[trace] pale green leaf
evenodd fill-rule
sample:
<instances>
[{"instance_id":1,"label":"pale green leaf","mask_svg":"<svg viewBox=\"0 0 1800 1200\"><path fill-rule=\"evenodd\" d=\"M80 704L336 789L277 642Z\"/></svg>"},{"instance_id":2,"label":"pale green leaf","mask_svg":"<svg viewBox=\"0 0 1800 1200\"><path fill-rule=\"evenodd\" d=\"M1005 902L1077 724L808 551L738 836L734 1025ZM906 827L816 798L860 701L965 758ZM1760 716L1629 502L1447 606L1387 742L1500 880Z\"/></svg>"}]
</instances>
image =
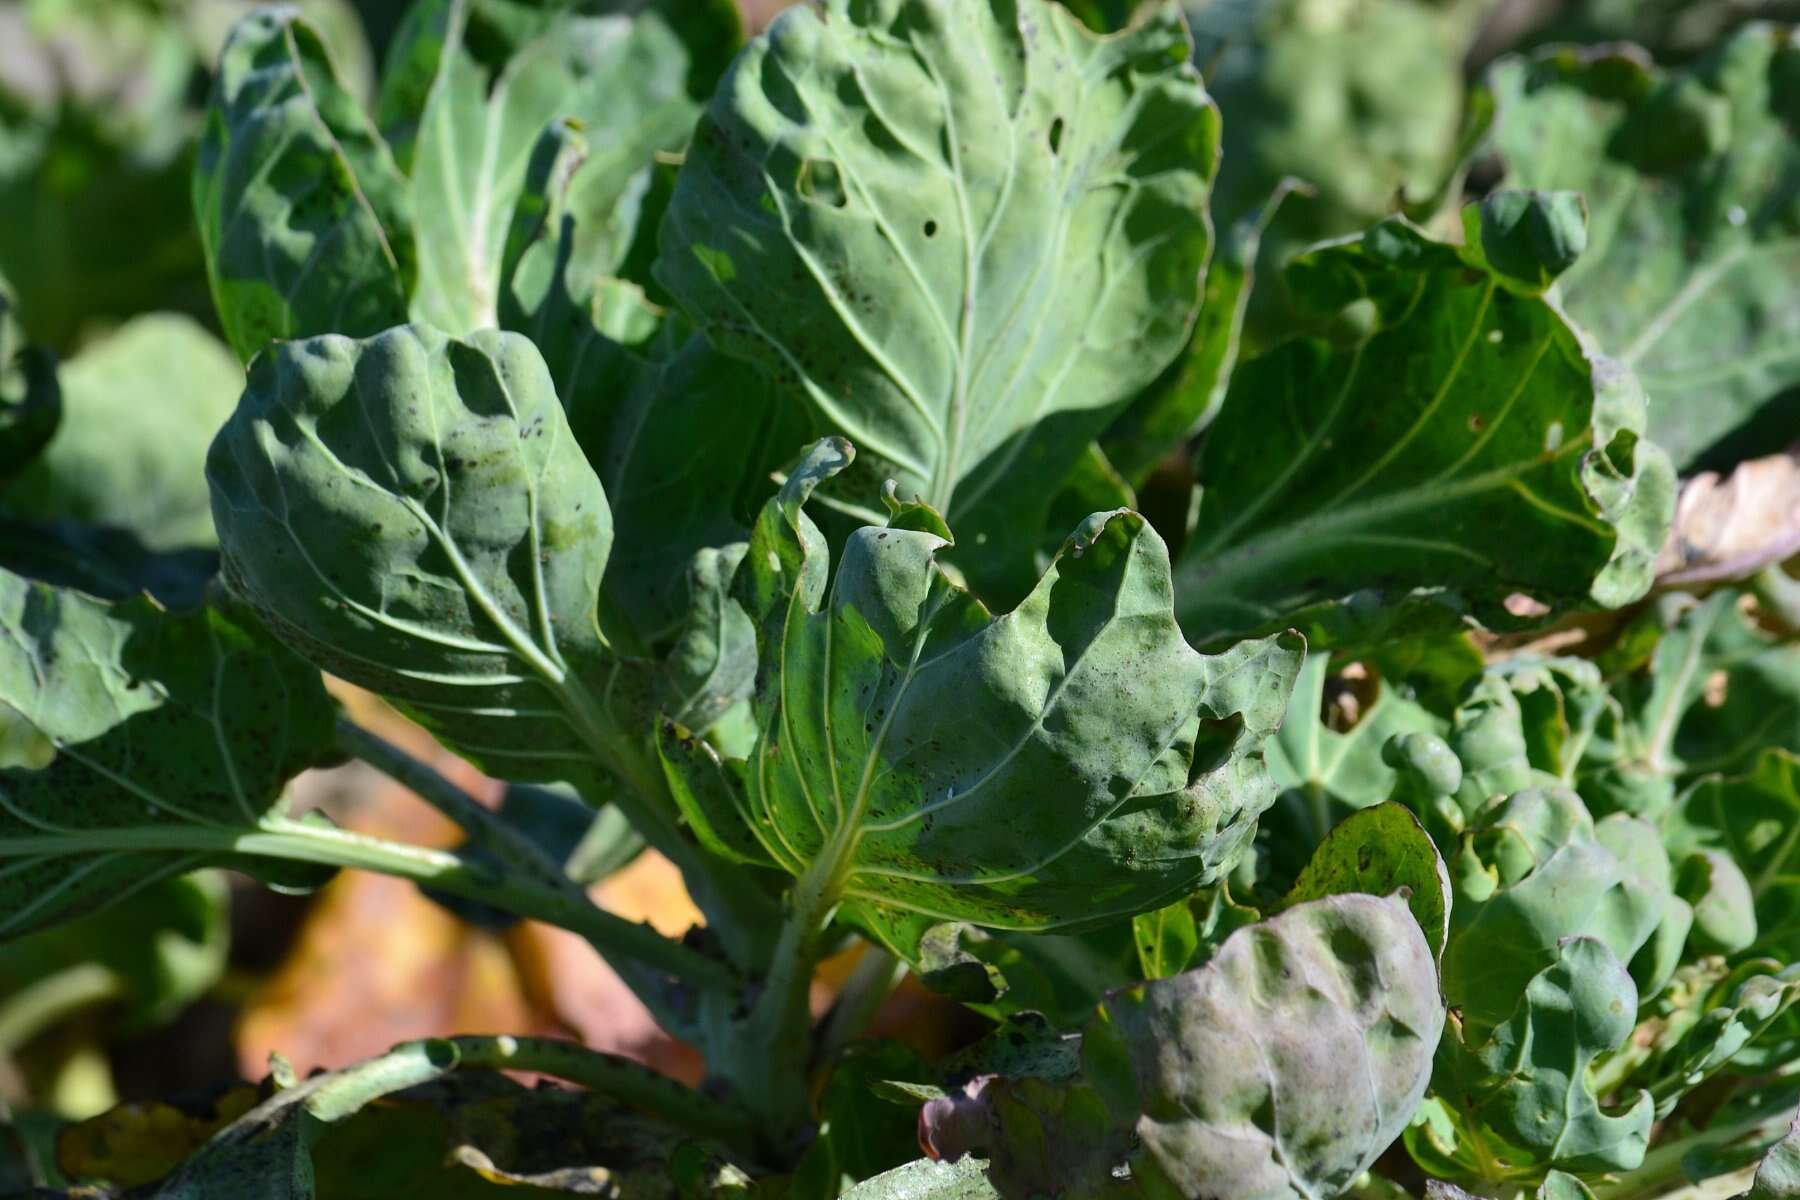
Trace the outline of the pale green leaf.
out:
<instances>
[{"instance_id":1,"label":"pale green leaf","mask_svg":"<svg viewBox=\"0 0 1800 1200\"><path fill-rule=\"evenodd\" d=\"M822 441L762 515L739 573L738 593L759 625L763 664L756 701L759 737L748 765L743 819L777 864L855 905L862 919L909 956L922 928L939 919L1021 930L1091 922L1140 911L1216 878L1233 865L1273 793L1258 752L1285 703L1302 647L1291 637L1250 642L1212 658L1191 651L1172 622L1165 551L1155 533L1130 512L1097 514L1084 523L1029 597L1011 613L995 618L934 564L949 538L941 520L923 505L896 505L889 525L852 533L829 584L824 540L800 508L816 484L848 463L846 443Z\"/></svg>"},{"instance_id":2,"label":"pale green leaf","mask_svg":"<svg viewBox=\"0 0 1800 1200\"><path fill-rule=\"evenodd\" d=\"M1121 409L1185 344L1211 239L1204 208L1217 153L1218 118L1187 61L1188 41L1174 6L1157 7L1129 31L1103 40L1046 0L861 4L832 0L787 11L738 58L700 124L665 221L658 277L722 349L763 366L781 387L800 393L824 430L846 435L869 461L834 489L868 510L884 477L935 506L966 536L958 564L987 595L1010 602L1029 588L1050 480L1060 479Z\"/></svg>"},{"instance_id":3,"label":"pale green leaf","mask_svg":"<svg viewBox=\"0 0 1800 1200\"><path fill-rule=\"evenodd\" d=\"M985 1163L973 1157L964 1157L954 1162L920 1159L866 1180L843 1193L843 1200L997 1200L1000 1194L987 1179Z\"/></svg>"},{"instance_id":4,"label":"pale green leaf","mask_svg":"<svg viewBox=\"0 0 1800 1200\"><path fill-rule=\"evenodd\" d=\"M245 375L230 350L189 317L154 313L134 319L62 365L63 423L41 454L4 493L5 505L19 515L80 520L131 531L152 551L216 543L204 477L205 450L214 432L233 412Z\"/></svg>"},{"instance_id":5,"label":"pale green leaf","mask_svg":"<svg viewBox=\"0 0 1800 1200\"><path fill-rule=\"evenodd\" d=\"M1767 750L1747 775L1704 778L1684 794L1669 816L1668 840L1673 853L1682 854L1701 852L1716 854L1735 864L1747 879L1749 895L1754 907L1754 940L1747 946L1748 952L1769 954L1788 962L1800 946L1800 761L1790 751Z\"/></svg>"},{"instance_id":6,"label":"pale green leaf","mask_svg":"<svg viewBox=\"0 0 1800 1200\"><path fill-rule=\"evenodd\" d=\"M1424 1092L1444 1020L1431 949L1402 899L1343 894L1308 902L1233 934L1206 968L1115 994L1085 1035L1083 1054L1090 1075L1108 1070L1098 1060L1124 1060L1135 1092L1133 1172L1178 1194L1269 1200L1340 1194L1401 1134ZM1108 1098L1119 1112L1116 1090Z\"/></svg>"},{"instance_id":7,"label":"pale green leaf","mask_svg":"<svg viewBox=\"0 0 1800 1200\"><path fill-rule=\"evenodd\" d=\"M343 86L316 31L292 8L266 8L243 19L225 45L195 169L193 193L213 294L228 341L245 362L272 339L328 332L363 337L404 321L414 278L413 239L406 181L354 95Z\"/></svg>"},{"instance_id":8,"label":"pale green leaf","mask_svg":"<svg viewBox=\"0 0 1800 1200\"><path fill-rule=\"evenodd\" d=\"M1592 246L1560 283L1567 312L1635 372L1651 398L1649 434L1684 470L1713 455L1727 461L1778 448L1800 432L1800 408L1791 390L1800 385L1800 198L1792 182L1800 157L1793 131L1799 51L1781 28L1757 23L1716 46L1699 62L1680 72L1658 71L1635 46L1550 50L1528 59L1507 59L1494 68L1489 83L1499 104L1494 140L1512 186L1578 189L1593 213Z\"/></svg>"}]
</instances>

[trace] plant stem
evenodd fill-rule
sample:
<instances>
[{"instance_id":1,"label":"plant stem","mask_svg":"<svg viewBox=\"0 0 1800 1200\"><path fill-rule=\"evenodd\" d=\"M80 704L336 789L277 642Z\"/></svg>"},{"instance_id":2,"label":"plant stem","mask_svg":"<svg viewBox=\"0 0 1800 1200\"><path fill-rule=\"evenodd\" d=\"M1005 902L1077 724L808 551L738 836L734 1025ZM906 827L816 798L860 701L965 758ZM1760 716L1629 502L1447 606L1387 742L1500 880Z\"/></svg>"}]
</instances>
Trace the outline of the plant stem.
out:
<instances>
[{"instance_id":1,"label":"plant stem","mask_svg":"<svg viewBox=\"0 0 1800 1200\"><path fill-rule=\"evenodd\" d=\"M724 964L665 937L647 925L631 922L574 896L467 861L454 854L371 837L321 824L270 816L248 830L221 826L159 825L41 834L7 839L0 859L96 852L158 850L219 855L239 855L362 869L428 884L444 892L567 929L586 938L603 955L650 966L696 986L728 989L737 986L736 977Z\"/></svg>"},{"instance_id":2,"label":"plant stem","mask_svg":"<svg viewBox=\"0 0 1800 1200\"><path fill-rule=\"evenodd\" d=\"M579 890L543 850L507 821L427 764L379 736L340 717L335 730L338 746L408 788L461 828L472 839L482 844L507 867L557 888Z\"/></svg>"},{"instance_id":3,"label":"plant stem","mask_svg":"<svg viewBox=\"0 0 1800 1200\"><path fill-rule=\"evenodd\" d=\"M643 1111L698 1134L745 1148L754 1142L755 1124L747 1113L718 1102L640 1064L565 1041L533 1037L491 1037L461 1036L447 1039L457 1050L457 1066L523 1071L553 1076L622 1100Z\"/></svg>"},{"instance_id":4,"label":"plant stem","mask_svg":"<svg viewBox=\"0 0 1800 1200\"><path fill-rule=\"evenodd\" d=\"M814 1050L814 1068L823 1066L835 1052L861 1034L887 998L905 977L907 966L884 948L870 945L856 964L827 1016Z\"/></svg>"},{"instance_id":5,"label":"plant stem","mask_svg":"<svg viewBox=\"0 0 1800 1200\"><path fill-rule=\"evenodd\" d=\"M123 995L123 987L117 975L98 963L80 963L57 972L35 982L9 996L0 1008L0 1055L8 1055L72 1011L119 998Z\"/></svg>"}]
</instances>

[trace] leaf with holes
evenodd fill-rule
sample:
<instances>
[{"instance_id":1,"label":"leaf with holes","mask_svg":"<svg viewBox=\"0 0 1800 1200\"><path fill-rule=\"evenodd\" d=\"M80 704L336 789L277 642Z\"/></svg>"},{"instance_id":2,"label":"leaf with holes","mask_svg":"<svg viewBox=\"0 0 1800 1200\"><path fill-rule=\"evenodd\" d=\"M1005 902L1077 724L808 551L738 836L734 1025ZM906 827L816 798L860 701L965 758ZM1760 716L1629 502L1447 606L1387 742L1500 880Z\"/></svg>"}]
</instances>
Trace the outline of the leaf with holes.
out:
<instances>
[{"instance_id":1,"label":"leaf with holes","mask_svg":"<svg viewBox=\"0 0 1800 1200\"><path fill-rule=\"evenodd\" d=\"M313 669L265 641L252 623L216 607L171 614L146 597L113 604L0 572L0 702L0 714L15 713L33 734L25 763L0 772L0 937L16 936L120 900L157 880L215 863L245 867L291 776L332 759L335 710Z\"/></svg>"},{"instance_id":2,"label":"leaf with holes","mask_svg":"<svg viewBox=\"0 0 1800 1200\"><path fill-rule=\"evenodd\" d=\"M895 504L889 523L853 532L830 581L824 540L801 507L816 485L848 464L849 446L830 440L820 443L762 514L739 573L738 594L759 626L758 734L741 799L743 819L776 863L801 878L801 893L851 902L865 924L911 958L924 927L945 919L1014 930L1074 925L1139 911L1214 879L1233 865L1274 793L1258 751L1284 706L1303 647L1291 636L1248 642L1212 658L1189 650L1172 621L1166 550L1140 516L1124 511L1094 515L1078 529L1030 596L1010 613L995 618L935 564L949 531L928 506Z\"/></svg>"},{"instance_id":3,"label":"leaf with holes","mask_svg":"<svg viewBox=\"0 0 1800 1200\"><path fill-rule=\"evenodd\" d=\"M734 63L698 128L665 222L657 276L722 349L756 363L803 396L825 430L845 435L870 461L833 490L864 513L874 512L877 487L888 475L944 513L968 544L955 558L985 596L1011 602L1029 590L1048 501L1042 481L1062 478L1117 413L1183 348L1212 240L1204 208L1217 157L1218 117L1187 60L1189 45L1176 5L1159 4L1128 32L1102 39L1046 0L828 3L790 9Z\"/></svg>"},{"instance_id":4,"label":"leaf with holes","mask_svg":"<svg viewBox=\"0 0 1800 1200\"><path fill-rule=\"evenodd\" d=\"M1635 372L1653 400L1649 433L1685 471L1699 462L1727 462L1800 436L1800 209L1792 181L1800 163L1795 127L1799 52L1788 29L1757 24L1738 32L1684 71L1660 71L1635 47L1560 48L1498 64L1487 83L1498 101L1494 140L1512 187L1579 189L1593 212L1591 246L1560 284L1566 311Z\"/></svg>"},{"instance_id":5,"label":"leaf with holes","mask_svg":"<svg viewBox=\"0 0 1800 1200\"><path fill-rule=\"evenodd\" d=\"M1465 211L1466 245L1437 244L1400 219L1378 225L1359 239L1315 249L1288 267L1291 290L1323 314L1338 313L1350 344L1301 337L1239 367L1200 460L1201 509L1175 575L1182 626L1199 645L1221 645L1246 634L1297 624L1315 642L1362 644L1419 622L1453 622L1466 613L1497 629L1523 624L1505 605L1518 592L1554 609L1624 603L1644 593L1672 515L1674 480L1665 455L1643 440L1645 400L1628 373L1595 356L1543 292L1541 273L1565 265L1580 227L1565 198L1500 195Z\"/></svg>"}]
</instances>

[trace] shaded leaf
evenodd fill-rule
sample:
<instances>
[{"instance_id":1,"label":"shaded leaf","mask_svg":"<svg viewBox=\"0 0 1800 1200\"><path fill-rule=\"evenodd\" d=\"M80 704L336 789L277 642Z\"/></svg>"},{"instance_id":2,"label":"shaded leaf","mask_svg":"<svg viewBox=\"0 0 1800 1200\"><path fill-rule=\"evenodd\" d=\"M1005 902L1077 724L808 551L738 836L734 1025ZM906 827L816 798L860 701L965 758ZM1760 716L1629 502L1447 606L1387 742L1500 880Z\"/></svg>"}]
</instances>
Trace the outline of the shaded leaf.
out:
<instances>
[{"instance_id":1,"label":"shaded leaf","mask_svg":"<svg viewBox=\"0 0 1800 1200\"><path fill-rule=\"evenodd\" d=\"M16 936L125 898L158 880L209 864L252 865L239 851L278 809L288 778L332 758L333 707L313 669L262 642L254 627L217 608L171 615L146 597L114 605L0 573L0 624L13 633L0 646L0 703L28 723L53 751L47 761L0 772L0 888L6 900L0 936Z\"/></svg>"},{"instance_id":2,"label":"shaded leaf","mask_svg":"<svg viewBox=\"0 0 1800 1200\"><path fill-rule=\"evenodd\" d=\"M47 351L29 344L20 325L15 303L5 281L0 279L0 487L5 487L22 467L31 462L54 435L61 419L61 395L55 360Z\"/></svg>"},{"instance_id":3,"label":"shaded leaf","mask_svg":"<svg viewBox=\"0 0 1800 1200\"><path fill-rule=\"evenodd\" d=\"M1211 239L1203 208L1217 155L1218 119L1187 60L1188 40L1173 5L1157 8L1129 31L1103 40L1045 0L928 6L831 0L822 9L791 8L736 61L697 130L665 221L658 277L722 349L763 366L781 387L801 393L823 429L848 437L870 461L836 489L867 511L884 477L939 508L982 552L958 555L961 568L995 601L1014 601L1031 587L1033 542L1044 521L1045 479L1061 479L1110 420L1185 344Z\"/></svg>"},{"instance_id":4,"label":"shaded leaf","mask_svg":"<svg viewBox=\"0 0 1800 1200\"><path fill-rule=\"evenodd\" d=\"M1686 792L1671 812L1667 836L1673 854L1706 853L1722 857L1742 870L1754 908L1753 939L1745 949L1790 961L1800 945L1800 760L1784 750L1768 750L1758 759L1752 772L1742 776L1705 778Z\"/></svg>"},{"instance_id":5,"label":"shaded leaf","mask_svg":"<svg viewBox=\"0 0 1800 1200\"><path fill-rule=\"evenodd\" d=\"M232 411L243 388L244 374L228 349L192 319L172 314L151 314L133 319L61 366L63 421L54 438L3 494L6 507L19 515L44 519L69 518L131 532L151 551L214 545L215 538L203 472L207 443Z\"/></svg>"},{"instance_id":6,"label":"shaded leaf","mask_svg":"<svg viewBox=\"0 0 1800 1200\"><path fill-rule=\"evenodd\" d=\"M975 1158L964 1158L951 1164L930 1159L919 1159L862 1182L844 1193L843 1200L989 1200L1000 1195L988 1180L984 1163Z\"/></svg>"},{"instance_id":7,"label":"shaded leaf","mask_svg":"<svg viewBox=\"0 0 1800 1200\"><path fill-rule=\"evenodd\" d=\"M1494 221L1491 202L1465 210L1469 245L1436 244L1402 221L1385 222L1357 239L1302 254L1287 270L1294 292L1326 314L1341 308L1362 326L1350 345L1302 337L1240 366L1200 458L1201 511L1175 575L1183 630L1203 646L1294 623L1315 642L1362 644L1411 627L1455 624L1464 613L1495 629L1520 626L1505 602L1520 592L1553 609L1620 605L1644 594L1670 518L1675 484L1665 456L1642 439L1645 400L1627 372L1592 354L1552 302L1487 261L1478 248Z\"/></svg>"}]
</instances>

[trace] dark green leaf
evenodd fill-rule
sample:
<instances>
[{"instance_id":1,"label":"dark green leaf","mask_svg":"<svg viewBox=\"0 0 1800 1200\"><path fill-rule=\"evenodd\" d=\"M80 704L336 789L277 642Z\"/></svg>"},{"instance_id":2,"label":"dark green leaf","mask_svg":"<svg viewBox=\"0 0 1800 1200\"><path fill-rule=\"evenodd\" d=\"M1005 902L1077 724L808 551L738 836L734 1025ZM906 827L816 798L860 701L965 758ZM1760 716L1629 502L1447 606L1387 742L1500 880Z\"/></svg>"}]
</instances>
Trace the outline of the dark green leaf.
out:
<instances>
[{"instance_id":1,"label":"dark green leaf","mask_svg":"<svg viewBox=\"0 0 1800 1200\"><path fill-rule=\"evenodd\" d=\"M1200 463L1202 506L1176 575L1183 628L1201 645L1224 644L1244 634L1296 624L1315 641L1361 643L1419 623L1443 626L1466 613L1495 629L1520 626L1505 602L1520 592L1553 609L1621 605L1643 594L1672 516L1674 478L1665 456L1642 439L1645 400L1628 373L1590 354L1553 302L1491 266L1476 247L1491 217L1486 207L1469 209L1470 245L1437 244L1401 220L1384 223L1355 241L1325 246L1300 257L1288 270L1294 292L1326 314L1342 308L1367 326L1350 346L1303 337L1239 367Z\"/></svg>"},{"instance_id":2,"label":"dark green leaf","mask_svg":"<svg viewBox=\"0 0 1800 1200\"><path fill-rule=\"evenodd\" d=\"M1283 909L1328 896L1352 893L1388 896L1405 889L1403 898L1417 921L1435 959L1441 958L1449 931L1451 895L1449 877L1443 861L1417 818L1400 804L1389 802L1353 813L1328 834L1279 906Z\"/></svg>"}]
</instances>

